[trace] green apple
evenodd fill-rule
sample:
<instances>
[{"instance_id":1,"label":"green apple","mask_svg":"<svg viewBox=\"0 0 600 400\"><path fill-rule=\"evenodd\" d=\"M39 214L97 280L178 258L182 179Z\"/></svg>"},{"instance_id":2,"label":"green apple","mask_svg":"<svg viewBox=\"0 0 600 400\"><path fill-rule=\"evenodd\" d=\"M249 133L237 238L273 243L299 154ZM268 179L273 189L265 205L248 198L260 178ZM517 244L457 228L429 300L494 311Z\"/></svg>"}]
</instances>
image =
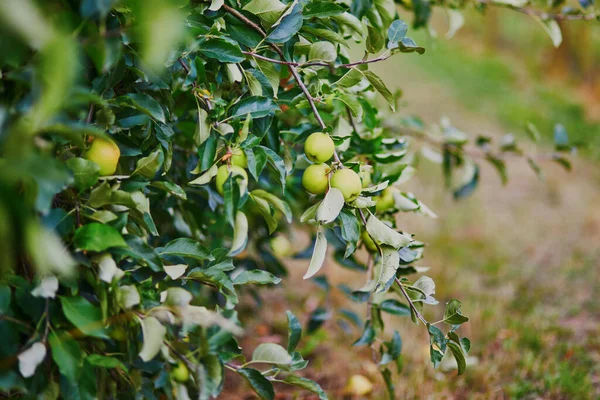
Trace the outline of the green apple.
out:
<instances>
[{"instance_id":1,"label":"green apple","mask_svg":"<svg viewBox=\"0 0 600 400\"><path fill-rule=\"evenodd\" d=\"M234 165L229 166L227 165L223 165L218 168L216 179L216 187L218 192L223 196L224 190L224 185L230 173L233 177L238 176L242 176L244 182L247 186L248 176L246 171L241 167Z\"/></svg>"},{"instance_id":2,"label":"green apple","mask_svg":"<svg viewBox=\"0 0 600 400\"><path fill-rule=\"evenodd\" d=\"M345 390L346 393L351 395L358 396L365 396L373 390L373 384L366 377L356 374L358 375L352 375L348 381Z\"/></svg>"},{"instance_id":3,"label":"green apple","mask_svg":"<svg viewBox=\"0 0 600 400\"><path fill-rule=\"evenodd\" d=\"M396 187L390 186L383 190L381 194L378 199L376 206L376 212L383 213L387 211L395 209L395 202L393 194L400 191Z\"/></svg>"},{"instance_id":4,"label":"green apple","mask_svg":"<svg viewBox=\"0 0 600 400\"><path fill-rule=\"evenodd\" d=\"M231 163L233 165L238 166L242 168L247 168L248 164L248 160L244 150L238 148L232 150Z\"/></svg>"},{"instance_id":5,"label":"green apple","mask_svg":"<svg viewBox=\"0 0 600 400\"><path fill-rule=\"evenodd\" d=\"M339 189L342 193L346 202L351 202L355 200L360 194L362 189L362 183L358 174L352 170L347 168L339 170L335 172L331 178L330 186Z\"/></svg>"},{"instance_id":6,"label":"green apple","mask_svg":"<svg viewBox=\"0 0 600 400\"><path fill-rule=\"evenodd\" d=\"M189 380L190 374L189 370L184 363L178 363L176 367L172 370L172 376L174 380L178 382L183 383L187 382Z\"/></svg>"},{"instance_id":7,"label":"green apple","mask_svg":"<svg viewBox=\"0 0 600 400\"><path fill-rule=\"evenodd\" d=\"M302 178L302 183L304 187L309 193L316 194L320 194L325 193L328 187L328 180L327 175L330 169L327 164L311 164L304 172Z\"/></svg>"},{"instance_id":8,"label":"green apple","mask_svg":"<svg viewBox=\"0 0 600 400\"><path fill-rule=\"evenodd\" d=\"M323 163L329 160L333 156L335 149L335 145L332 139L326 133L317 132L310 135L305 142L304 149L307 158L313 162L318 163Z\"/></svg>"},{"instance_id":9,"label":"green apple","mask_svg":"<svg viewBox=\"0 0 600 400\"><path fill-rule=\"evenodd\" d=\"M376 244L366 230L364 230L361 235L362 240L364 244L368 251L373 252L377 252L378 248Z\"/></svg>"},{"instance_id":10,"label":"green apple","mask_svg":"<svg viewBox=\"0 0 600 400\"><path fill-rule=\"evenodd\" d=\"M113 175L116 170L120 155L120 148L112 141L107 139L95 138L85 156L85 158L96 163L100 166L100 175L103 176Z\"/></svg>"},{"instance_id":11,"label":"green apple","mask_svg":"<svg viewBox=\"0 0 600 400\"><path fill-rule=\"evenodd\" d=\"M287 257L293 253L293 246L286 236L282 235L277 235L270 240L270 245L273 250L274 254L279 257Z\"/></svg>"}]
</instances>

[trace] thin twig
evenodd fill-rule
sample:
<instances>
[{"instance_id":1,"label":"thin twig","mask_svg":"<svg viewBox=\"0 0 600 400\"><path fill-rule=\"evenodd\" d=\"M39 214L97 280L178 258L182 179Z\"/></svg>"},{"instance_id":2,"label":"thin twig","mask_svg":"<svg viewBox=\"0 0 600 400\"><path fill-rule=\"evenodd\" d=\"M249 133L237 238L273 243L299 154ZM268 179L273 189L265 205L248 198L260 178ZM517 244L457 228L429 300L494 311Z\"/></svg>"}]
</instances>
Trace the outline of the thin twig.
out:
<instances>
[{"instance_id":1,"label":"thin twig","mask_svg":"<svg viewBox=\"0 0 600 400\"><path fill-rule=\"evenodd\" d=\"M92 120L95 107L94 103L90 104L89 110L85 121L86 124L90 124Z\"/></svg>"},{"instance_id":2,"label":"thin twig","mask_svg":"<svg viewBox=\"0 0 600 400\"><path fill-rule=\"evenodd\" d=\"M408 302L410 307L417 317L425 326L429 326L430 325L416 308L412 300L408 294L401 281L397 278L395 278L395 280L399 287L402 293Z\"/></svg>"},{"instance_id":3,"label":"thin twig","mask_svg":"<svg viewBox=\"0 0 600 400\"><path fill-rule=\"evenodd\" d=\"M554 20L561 21L559 20L581 21L598 19L599 15L595 13L585 14L572 14L550 13L542 10L526 7L516 7L508 4L496 2L492 0L475 0L478 4L493 6L510 9L527 15L540 17L545 20Z\"/></svg>"},{"instance_id":4,"label":"thin twig","mask_svg":"<svg viewBox=\"0 0 600 400\"><path fill-rule=\"evenodd\" d=\"M310 93L301 78L295 66L290 64L286 64L290 72L298 84L310 105L314 115L321 128L325 130L326 126L321 116ZM264 38L268 37L263 29L255 23L233 8L225 4L222 6L224 10L231 14L259 33ZM271 42L270 47L279 55L282 60L286 59L281 49Z\"/></svg>"}]
</instances>

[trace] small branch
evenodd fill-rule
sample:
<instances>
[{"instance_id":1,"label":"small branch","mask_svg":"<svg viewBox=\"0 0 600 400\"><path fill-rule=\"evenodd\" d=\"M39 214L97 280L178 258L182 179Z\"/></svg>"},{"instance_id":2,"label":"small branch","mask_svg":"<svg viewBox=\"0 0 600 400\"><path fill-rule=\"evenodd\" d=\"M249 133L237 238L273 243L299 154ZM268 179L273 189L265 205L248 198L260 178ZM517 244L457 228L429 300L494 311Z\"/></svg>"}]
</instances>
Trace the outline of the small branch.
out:
<instances>
[{"instance_id":1,"label":"small branch","mask_svg":"<svg viewBox=\"0 0 600 400\"><path fill-rule=\"evenodd\" d=\"M310 105L314 115L322 129L326 129L326 126L318 111L313 98L299 75L297 70L294 65L286 64L290 72L294 77L301 89ZM222 6L224 10L231 14L261 34L264 39L267 35L262 28L235 9L225 4ZM279 55L281 59L285 61L285 57L281 49L276 45L271 43L270 46Z\"/></svg>"},{"instance_id":2,"label":"small branch","mask_svg":"<svg viewBox=\"0 0 600 400\"><path fill-rule=\"evenodd\" d=\"M196 369L193 363L184 355L177 350L172 344L167 341L162 342L180 359L183 361L186 366L191 372L195 374Z\"/></svg>"},{"instance_id":3,"label":"small branch","mask_svg":"<svg viewBox=\"0 0 600 400\"><path fill-rule=\"evenodd\" d=\"M387 125L385 128L397 133L415 138L416 139L433 145L437 147L441 147L445 146L453 153L457 155L464 154L476 159L483 159L492 158L504 160L510 158L530 158L539 161L552 161L557 158L557 154L553 152L532 155L515 153L516 152L503 151L496 153L492 152L490 148L484 148L472 145L465 145L461 146L445 142L443 139L432 135L424 131L412 128Z\"/></svg>"},{"instance_id":4,"label":"small branch","mask_svg":"<svg viewBox=\"0 0 600 400\"><path fill-rule=\"evenodd\" d=\"M408 302L410 307L417 317L425 326L429 326L430 325L416 308L412 300L408 294L401 281L397 278L395 278L395 280L399 287L402 293Z\"/></svg>"},{"instance_id":5,"label":"small branch","mask_svg":"<svg viewBox=\"0 0 600 400\"><path fill-rule=\"evenodd\" d=\"M525 7L515 7L508 4L498 3L491 0L475 0L475 2L484 5L494 6L513 10L527 15L540 17L545 20L554 20L558 21L563 20L577 21L592 20L598 19L600 17L597 13L583 14L571 14L549 13L543 10Z\"/></svg>"},{"instance_id":6,"label":"small branch","mask_svg":"<svg viewBox=\"0 0 600 400\"><path fill-rule=\"evenodd\" d=\"M89 109L85 122L87 124L91 124L92 119L93 117L95 106L93 103L91 104L90 105Z\"/></svg>"},{"instance_id":7,"label":"small branch","mask_svg":"<svg viewBox=\"0 0 600 400\"><path fill-rule=\"evenodd\" d=\"M190 72L190 68L185 63L182 59L183 58L178 58L178 61L179 63L189 76Z\"/></svg>"}]
</instances>

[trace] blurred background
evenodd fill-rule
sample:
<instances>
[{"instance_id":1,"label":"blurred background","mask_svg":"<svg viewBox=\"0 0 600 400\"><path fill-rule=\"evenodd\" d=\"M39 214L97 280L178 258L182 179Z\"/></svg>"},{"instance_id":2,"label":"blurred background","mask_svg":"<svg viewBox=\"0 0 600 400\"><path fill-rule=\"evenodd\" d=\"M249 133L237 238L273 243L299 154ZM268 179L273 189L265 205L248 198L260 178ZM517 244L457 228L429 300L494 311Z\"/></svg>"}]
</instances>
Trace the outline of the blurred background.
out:
<instances>
[{"instance_id":1,"label":"blurred background","mask_svg":"<svg viewBox=\"0 0 600 400\"><path fill-rule=\"evenodd\" d=\"M547 180L540 181L522 159L507 162L509 181L504 187L492 166L482 165L480 186L471 197L457 202L443 188L441 166L422 160L418 175L405 186L440 216L435 220L413 215L403 215L400 226L430 245L421 264L432 268L426 273L437 282L437 299L442 303L456 297L463 301L463 312L471 319L459 330L472 341L467 373L458 378L452 360L445 360L437 371L430 365L427 333L404 318L386 316L386 328L402 332L404 369L394 382L398 398L564 399L599 398L600 394L600 224L600 72L600 27L598 23L562 22L563 44L556 50L544 30L526 15L507 10L491 9L484 15L473 11L465 13L465 24L450 40L446 38L448 19L445 11L436 9L433 23L437 36L421 30L410 35L427 50L424 55L402 54L373 67L391 87L401 89L404 94L399 116L418 115L429 124L446 117L472 138L482 133L499 139L508 132L527 143L524 124L534 122L542 134L542 141L529 150L536 152L550 151L554 124L564 124L572 141L585 145L573 159L573 169L570 173L552 162L541 163ZM289 308L299 315L347 307L362 315L364 304L349 305L337 285L343 283L356 287L363 275L344 269L330 261L324 268L330 287L326 294L316 289L315 282L301 280L308 260L287 260L293 273L283 287L268 293L259 316L250 308L240 316L263 342L285 337L285 310ZM343 398L349 376L361 374L374 383L369 398L384 398L384 387L368 348L348 348L360 335L360 329L350 324L339 324L335 318L327 319L311 340L302 342L302 354L310 360L309 377L318 381L332 398ZM225 398L246 398L246 388L242 382L225 387ZM309 242L303 232L294 232L291 239L297 251ZM430 306L426 318L433 322L441 318L441 310Z\"/></svg>"}]
</instances>

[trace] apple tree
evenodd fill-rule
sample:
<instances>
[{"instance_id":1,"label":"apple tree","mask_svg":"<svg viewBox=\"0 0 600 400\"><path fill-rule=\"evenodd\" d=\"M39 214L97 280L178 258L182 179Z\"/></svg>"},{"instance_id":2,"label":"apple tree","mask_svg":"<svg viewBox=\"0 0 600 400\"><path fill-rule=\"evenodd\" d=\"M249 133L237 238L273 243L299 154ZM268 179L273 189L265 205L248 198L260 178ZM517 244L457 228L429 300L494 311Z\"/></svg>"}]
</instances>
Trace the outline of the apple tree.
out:
<instances>
[{"instance_id":1,"label":"apple tree","mask_svg":"<svg viewBox=\"0 0 600 400\"><path fill-rule=\"evenodd\" d=\"M525 157L538 174L536 158L523 153L512 136L495 146L486 136L472 141L447 121L427 127L418 118L393 116L399 98L369 66L392 57L418 57L426 51L410 37L411 30L426 27L433 10L446 10L454 30L461 26L461 8L508 7L532 16L547 30L555 44L561 43L557 20L596 20L593 2L566 8L554 1L548 9L529 7L527 1L487 0L460 2L369 0L3 0L0 4L0 295L0 389L11 397L83 399L106 398L215 398L222 392L226 368L244 379L260 398L274 399L274 383L286 384L327 397L319 384L301 376L308 363L297 350L305 320L309 335L328 318L347 318L360 326L354 345L374 348L384 381L393 397L393 377L401 352L400 332L384 335L384 313L394 318L411 318L430 338L431 361L436 367L446 352L455 357L461 374L471 345L458 329L467 320L457 299L440 306L435 298L435 284L417 264L426 246L395 218L402 213L435 214L413 194L402 190L420 156L438 161L456 198L467 196L477 186L479 162L491 162L505 179L505 161L510 157ZM288 274L280 255L288 252L285 232L303 226L313 234L311 246L295 256L307 258L305 276L327 290L328 282L319 272L328 254L336 260L336 267L363 271L365 280L342 288L350 301L364 304L366 317L319 308L307 317L287 312L288 334L286 343L263 343L252 349L241 349L238 340L245 333L236 310L242 299L260 295L259 287L277 285ZM569 167L565 154L572 149L566 133L560 125L555 130L556 151L544 157ZM439 307L440 321L432 323L423 318L423 307ZM365 51L361 59L352 55L351 42ZM366 262L354 254L360 249L369 254ZM534 138L539 134L534 126L527 127Z\"/></svg>"}]
</instances>

